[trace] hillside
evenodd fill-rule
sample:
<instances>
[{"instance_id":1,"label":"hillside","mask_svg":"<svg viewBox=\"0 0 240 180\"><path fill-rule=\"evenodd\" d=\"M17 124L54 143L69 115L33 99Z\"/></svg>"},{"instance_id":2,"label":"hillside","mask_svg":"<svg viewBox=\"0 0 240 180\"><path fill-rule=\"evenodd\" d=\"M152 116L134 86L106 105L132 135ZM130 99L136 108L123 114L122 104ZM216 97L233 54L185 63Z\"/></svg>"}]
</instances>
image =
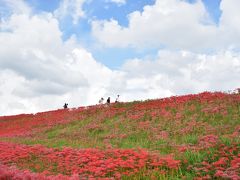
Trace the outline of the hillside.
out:
<instances>
[{"instance_id":1,"label":"hillside","mask_svg":"<svg viewBox=\"0 0 240 180\"><path fill-rule=\"evenodd\" d=\"M70 109L64 109L34 114L26 114L0 117L0 178L13 179L13 177L37 179L134 179L240 179L240 94L231 94L219 92L204 92L204 93L159 99L140 102L116 103L109 105L100 105Z\"/></svg>"}]
</instances>

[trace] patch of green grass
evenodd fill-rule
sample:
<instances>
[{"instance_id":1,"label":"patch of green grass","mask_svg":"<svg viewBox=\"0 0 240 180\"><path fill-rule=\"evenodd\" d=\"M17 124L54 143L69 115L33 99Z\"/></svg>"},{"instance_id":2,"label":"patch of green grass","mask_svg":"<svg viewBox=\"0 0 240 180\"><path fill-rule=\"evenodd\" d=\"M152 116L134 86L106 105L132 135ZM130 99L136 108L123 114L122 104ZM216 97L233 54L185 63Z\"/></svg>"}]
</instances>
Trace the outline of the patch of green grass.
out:
<instances>
[{"instance_id":1,"label":"patch of green grass","mask_svg":"<svg viewBox=\"0 0 240 180\"><path fill-rule=\"evenodd\" d=\"M190 134L183 136L182 141L183 139L182 143L191 144L197 144L198 140L198 136L195 134Z\"/></svg>"},{"instance_id":2,"label":"patch of green grass","mask_svg":"<svg viewBox=\"0 0 240 180\"><path fill-rule=\"evenodd\" d=\"M62 125L58 125L60 126L57 126L51 129L52 130L47 130L45 133L47 134L47 138L50 139L57 137L60 133L61 133L62 129L66 128Z\"/></svg>"},{"instance_id":3,"label":"patch of green grass","mask_svg":"<svg viewBox=\"0 0 240 180\"><path fill-rule=\"evenodd\" d=\"M60 135L64 133L64 135L68 134L68 133L70 134L76 131L77 131L88 124L92 122L92 119L88 118L90 119L78 120L76 120L71 122L67 124L62 125L58 125L40 134L46 135L49 139L58 137Z\"/></svg>"},{"instance_id":4,"label":"patch of green grass","mask_svg":"<svg viewBox=\"0 0 240 180\"><path fill-rule=\"evenodd\" d=\"M166 146L163 146L158 149L159 153L163 155L165 155L169 154L173 152L173 147L167 144Z\"/></svg>"},{"instance_id":5,"label":"patch of green grass","mask_svg":"<svg viewBox=\"0 0 240 180\"><path fill-rule=\"evenodd\" d=\"M68 141L64 139L60 139L56 141L52 141L51 143L51 147L56 148L60 148L64 146L71 146L68 142Z\"/></svg>"},{"instance_id":6,"label":"patch of green grass","mask_svg":"<svg viewBox=\"0 0 240 180\"><path fill-rule=\"evenodd\" d=\"M173 150L172 146L167 141L163 139L162 139L155 141L151 142L151 144L149 148L150 150L154 150L154 151L156 150L161 154L163 155L171 153Z\"/></svg>"},{"instance_id":7,"label":"patch of green grass","mask_svg":"<svg viewBox=\"0 0 240 180\"><path fill-rule=\"evenodd\" d=\"M203 161L206 156L205 152L201 152L203 153L199 152L187 151L184 153L184 156L189 163L190 164L199 163Z\"/></svg>"},{"instance_id":8,"label":"patch of green grass","mask_svg":"<svg viewBox=\"0 0 240 180\"><path fill-rule=\"evenodd\" d=\"M219 138L222 143L228 146L230 146L231 145L233 140L225 137L221 137Z\"/></svg>"},{"instance_id":9,"label":"patch of green grass","mask_svg":"<svg viewBox=\"0 0 240 180\"><path fill-rule=\"evenodd\" d=\"M151 146L151 142L148 136L148 132L142 131L134 133L133 133L129 135L125 138L121 139L116 138L111 140L111 144L118 147L119 148L139 148L137 147L145 148L149 148Z\"/></svg>"},{"instance_id":10,"label":"patch of green grass","mask_svg":"<svg viewBox=\"0 0 240 180\"><path fill-rule=\"evenodd\" d=\"M186 151L183 156L185 160L186 159L187 160L189 164L193 164L203 162L201 161L207 160L211 161L212 157L213 153L214 155L215 149L213 148L209 148L208 151L200 151L196 152L192 151Z\"/></svg>"},{"instance_id":11,"label":"patch of green grass","mask_svg":"<svg viewBox=\"0 0 240 180\"><path fill-rule=\"evenodd\" d=\"M21 143L19 144L34 145L38 144L45 145L47 142L45 140L39 139L25 138L17 137L13 137L15 138L11 138L5 139L6 142Z\"/></svg>"},{"instance_id":12,"label":"patch of green grass","mask_svg":"<svg viewBox=\"0 0 240 180\"><path fill-rule=\"evenodd\" d=\"M222 143L227 146L230 146L234 143L239 144L240 147L240 137L232 138L231 138L220 136L219 138L221 143Z\"/></svg>"}]
</instances>

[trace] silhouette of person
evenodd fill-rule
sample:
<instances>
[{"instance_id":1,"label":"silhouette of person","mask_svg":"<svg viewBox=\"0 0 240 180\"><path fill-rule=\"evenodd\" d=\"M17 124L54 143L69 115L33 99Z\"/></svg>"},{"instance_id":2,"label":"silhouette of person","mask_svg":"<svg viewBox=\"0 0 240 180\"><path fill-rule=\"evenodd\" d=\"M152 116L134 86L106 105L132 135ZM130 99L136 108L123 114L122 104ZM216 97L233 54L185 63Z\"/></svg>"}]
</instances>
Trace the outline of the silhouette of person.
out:
<instances>
[{"instance_id":1,"label":"silhouette of person","mask_svg":"<svg viewBox=\"0 0 240 180\"><path fill-rule=\"evenodd\" d=\"M99 104L103 104L104 98L103 97L99 100Z\"/></svg>"},{"instance_id":2,"label":"silhouette of person","mask_svg":"<svg viewBox=\"0 0 240 180\"><path fill-rule=\"evenodd\" d=\"M117 99L116 97L115 103L119 102L119 99L120 95L117 95Z\"/></svg>"},{"instance_id":3,"label":"silhouette of person","mask_svg":"<svg viewBox=\"0 0 240 180\"><path fill-rule=\"evenodd\" d=\"M240 94L240 88L237 88L237 93Z\"/></svg>"},{"instance_id":4,"label":"silhouette of person","mask_svg":"<svg viewBox=\"0 0 240 180\"><path fill-rule=\"evenodd\" d=\"M107 102L107 104L110 104L110 97L108 97Z\"/></svg>"},{"instance_id":5,"label":"silhouette of person","mask_svg":"<svg viewBox=\"0 0 240 180\"><path fill-rule=\"evenodd\" d=\"M68 104L66 102L63 107L65 108L63 109L67 109L68 108Z\"/></svg>"}]
</instances>

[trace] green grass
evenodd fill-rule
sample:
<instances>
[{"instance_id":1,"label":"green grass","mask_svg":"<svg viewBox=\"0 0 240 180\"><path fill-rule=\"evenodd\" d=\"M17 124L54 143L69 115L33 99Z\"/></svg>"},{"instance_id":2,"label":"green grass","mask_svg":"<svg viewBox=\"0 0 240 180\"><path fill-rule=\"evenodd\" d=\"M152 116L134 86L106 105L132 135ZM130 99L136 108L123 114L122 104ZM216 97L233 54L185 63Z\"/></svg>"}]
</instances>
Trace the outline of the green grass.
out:
<instances>
[{"instance_id":1,"label":"green grass","mask_svg":"<svg viewBox=\"0 0 240 180\"><path fill-rule=\"evenodd\" d=\"M195 134L191 134L183 136L183 137L182 143L185 144L183 143L190 144L197 144L198 140L198 136Z\"/></svg>"},{"instance_id":2,"label":"green grass","mask_svg":"<svg viewBox=\"0 0 240 180\"><path fill-rule=\"evenodd\" d=\"M203 161L207 156L208 158L208 154L205 152L200 152L186 151L184 154L184 156L189 163L190 164L199 163Z\"/></svg>"},{"instance_id":3,"label":"green grass","mask_svg":"<svg viewBox=\"0 0 240 180\"><path fill-rule=\"evenodd\" d=\"M149 148L151 143L148 137L148 133L147 132L139 131L141 132L133 133L129 135L125 138L121 139L117 138L111 140L111 144L119 148L134 148L138 147L145 148Z\"/></svg>"}]
</instances>

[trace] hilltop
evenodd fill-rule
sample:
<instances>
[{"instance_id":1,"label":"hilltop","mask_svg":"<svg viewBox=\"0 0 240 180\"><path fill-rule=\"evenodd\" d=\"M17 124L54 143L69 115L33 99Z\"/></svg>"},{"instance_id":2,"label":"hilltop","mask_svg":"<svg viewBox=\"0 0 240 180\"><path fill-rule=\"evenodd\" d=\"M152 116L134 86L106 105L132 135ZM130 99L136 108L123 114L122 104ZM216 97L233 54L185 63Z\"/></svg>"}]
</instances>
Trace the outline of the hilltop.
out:
<instances>
[{"instance_id":1,"label":"hilltop","mask_svg":"<svg viewBox=\"0 0 240 180\"><path fill-rule=\"evenodd\" d=\"M68 109L64 109L34 114L26 114L0 117L0 178L25 177L43 179L92 179L96 178L113 179L209 179L217 178L222 179L240 179L240 94L234 93L210 92L204 92L199 94L193 94L152 100L123 103L114 103L109 105L100 105Z\"/></svg>"}]
</instances>

